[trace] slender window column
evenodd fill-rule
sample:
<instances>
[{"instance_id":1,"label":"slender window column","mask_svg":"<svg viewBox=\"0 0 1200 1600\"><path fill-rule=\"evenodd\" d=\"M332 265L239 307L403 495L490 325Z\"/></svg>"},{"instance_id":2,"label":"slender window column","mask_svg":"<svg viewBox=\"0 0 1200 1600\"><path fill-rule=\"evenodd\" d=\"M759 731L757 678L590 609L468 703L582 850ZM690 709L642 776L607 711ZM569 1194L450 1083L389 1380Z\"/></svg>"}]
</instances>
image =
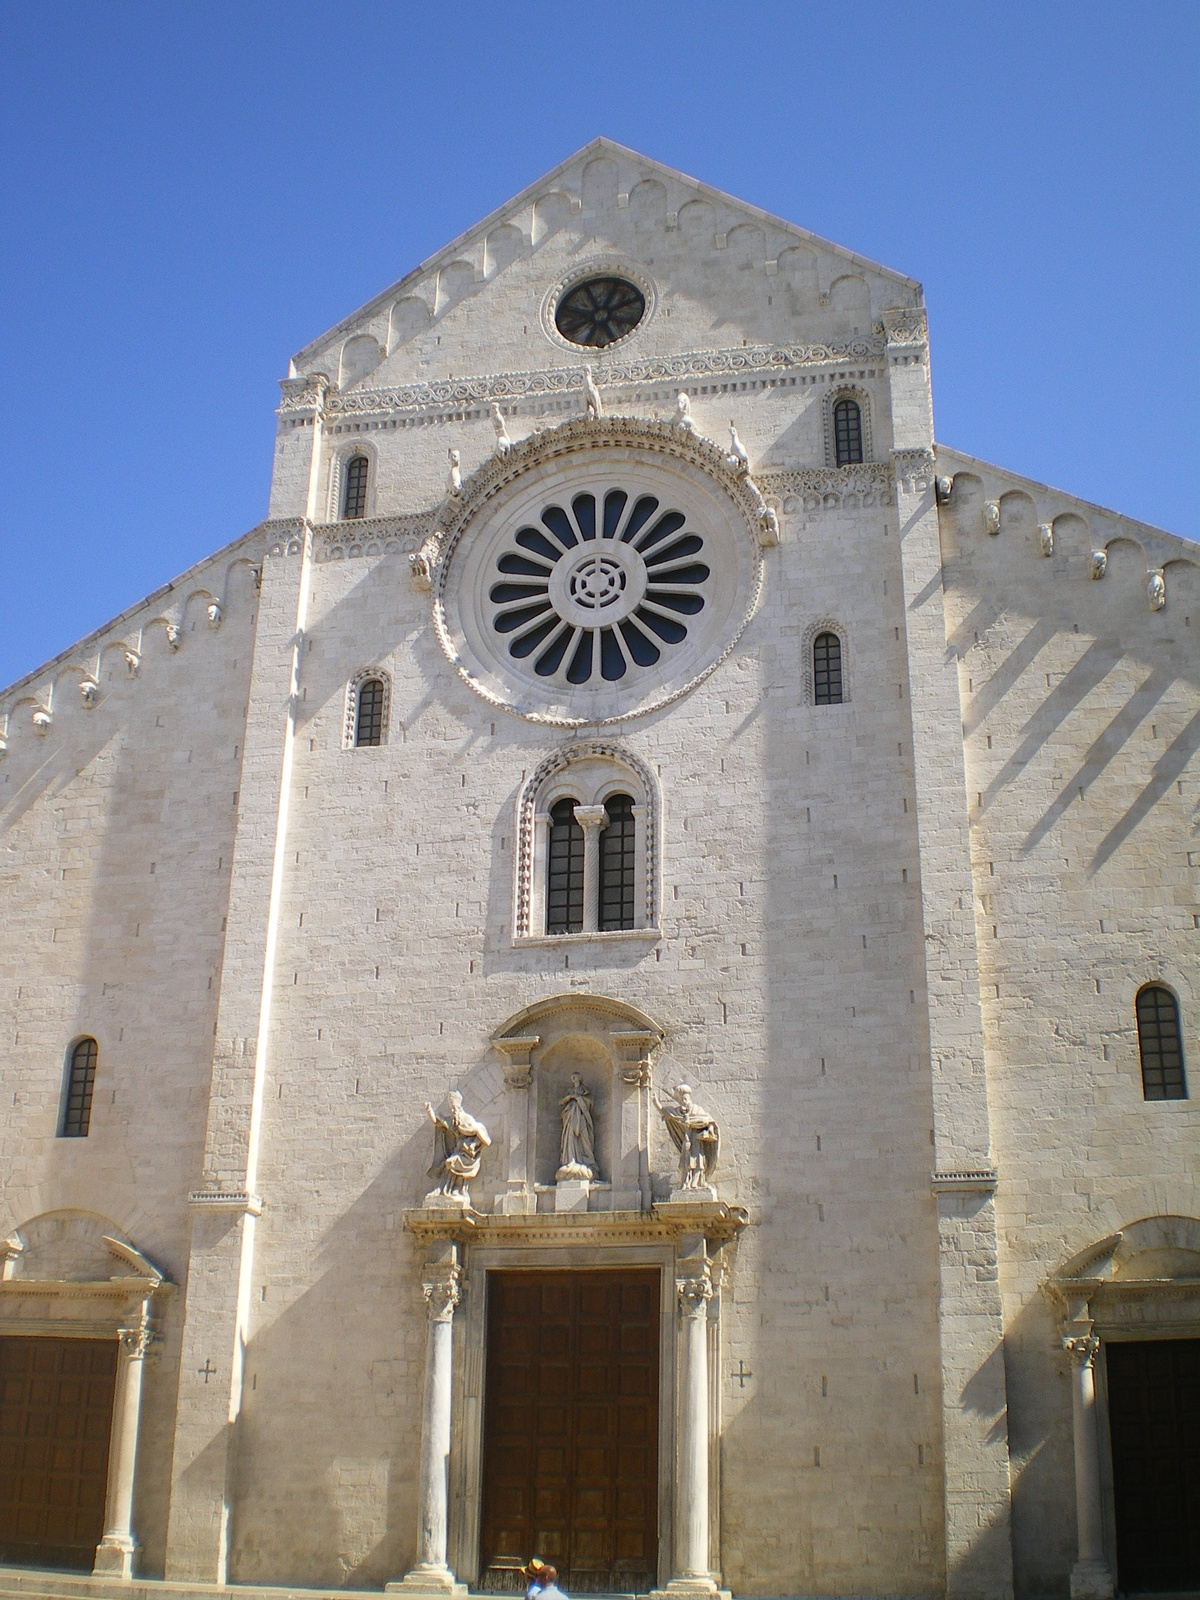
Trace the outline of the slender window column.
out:
<instances>
[{"instance_id":1,"label":"slender window column","mask_svg":"<svg viewBox=\"0 0 1200 1600\"><path fill-rule=\"evenodd\" d=\"M139 1550L132 1524L138 1438L145 1363L154 1338L149 1315L150 1301L144 1301L130 1326L118 1329L119 1349L113 1424L109 1455L104 1535L96 1551L93 1571L128 1579L132 1577L134 1560Z\"/></svg>"},{"instance_id":2,"label":"slender window column","mask_svg":"<svg viewBox=\"0 0 1200 1600\"><path fill-rule=\"evenodd\" d=\"M445 1245L444 1252L428 1262L422 1284L427 1311L427 1338L418 1493L417 1561L399 1584L389 1584L385 1587L413 1594L466 1595L466 1586L457 1582L447 1563L448 1497L451 1426L452 1328L454 1312L461 1298L461 1274L455 1246Z\"/></svg>"},{"instance_id":3,"label":"slender window column","mask_svg":"<svg viewBox=\"0 0 1200 1600\"><path fill-rule=\"evenodd\" d=\"M1094 1367L1100 1343L1095 1333L1089 1332L1064 1338L1063 1344L1072 1362L1072 1392L1078 1555L1070 1576L1070 1600L1113 1600L1114 1580L1105 1557L1102 1526L1099 1448L1095 1399Z\"/></svg>"},{"instance_id":4,"label":"slender window column","mask_svg":"<svg viewBox=\"0 0 1200 1600\"><path fill-rule=\"evenodd\" d=\"M547 912L546 900L549 847L549 835L551 820L549 812L537 812L534 817L534 827L531 878L529 886L529 935L542 936L547 934L546 918Z\"/></svg>"},{"instance_id":5,"label":"slender window column","mask_svg":"<svg viewBox=\"0 0 1200 1600\"><path fill-rule=\"evenodd\" d=\"M576 805L574 815L584 834L583 933L594 933L598 930L599 907L599 834L610 822L604 805L588 806Z\"/></svg>"}]
</instances>

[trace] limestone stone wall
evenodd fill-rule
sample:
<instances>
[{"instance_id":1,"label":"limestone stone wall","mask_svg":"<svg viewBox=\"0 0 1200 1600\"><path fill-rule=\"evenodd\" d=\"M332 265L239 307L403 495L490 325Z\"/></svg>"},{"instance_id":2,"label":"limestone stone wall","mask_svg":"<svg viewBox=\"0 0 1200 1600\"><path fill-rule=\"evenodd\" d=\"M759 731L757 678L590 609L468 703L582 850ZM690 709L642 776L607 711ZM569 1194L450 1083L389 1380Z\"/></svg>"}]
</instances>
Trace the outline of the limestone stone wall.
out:
<instances>
[{"instance_id":1,"label":"limestone stone wall","mask_svg":"<svg viewBox=\"0 0 1200 1600\"><path fill-rule=\"evenodd\" d=\"M1195 1095L1200 1027L1196 973L1200 884L1193 861L1200 762L1200 548L945 449L937 466L955 482L941 515L948 643L958 661L967 766L975 904L993 1137L1000 1177L997 1202L1013 1478L1014 1554L1019 1591L1029 1594L1060 1592L1076 1552L1070 1382L1056 1309L1044 1290L1048 1278L1072 1256L1145 1216L1197 1216L1196 1102L1143 1099L1134 1008L1135 992L1147 981L1162 981L1178 995L1190 1092ZM1166 606L1152 610L1147 579L1157 569L1165 574ZM1108 553L1104 577L1092 579L1092 551ZM999 506L999 533L987 533L987 503ZM1052 528L1052 555L1045 557L1039 523Z\"/></svg>"},{"instance_id":2,"label":"limestone stone wall","mask_svg":"<svg viewBox=\"0 0 1200 1600\"><path fill-rule=\"evenodd\" d=\"M245 705L257 601L253 572L261 541L251 535L3 695L8 747L0 766L0 975L6 1045L0 1057L0 1236L48 1211L77 1210L95 1214L122 1231L181 1287L168 1303L163 1349L148 1371L137 1517L149 1570L161 1570L189 1233L187 1194L199 1178L243 751ZM87 1139L59 1139L69 1048L82 1035L93 1035L100 1049ZM94 683L94 704L85 704L79 685ZM48 710L50 724L38 732L32 716ZM206 610L216 601L222 609L215 629Z\"/></svg>"}]
</instances>

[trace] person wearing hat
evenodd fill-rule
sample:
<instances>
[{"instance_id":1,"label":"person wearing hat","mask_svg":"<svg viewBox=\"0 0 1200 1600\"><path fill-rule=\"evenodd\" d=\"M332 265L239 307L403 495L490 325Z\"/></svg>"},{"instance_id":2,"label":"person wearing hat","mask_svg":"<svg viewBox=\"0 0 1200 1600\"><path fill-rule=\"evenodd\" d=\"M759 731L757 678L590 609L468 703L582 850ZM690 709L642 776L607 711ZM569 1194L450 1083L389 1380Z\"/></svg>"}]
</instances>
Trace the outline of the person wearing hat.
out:
<instances>
[{"instance_id":1,"label":"person wearing hat","mask_svg":"<svg viewBox=\"0 0 1200 1600\"><path fill-rule=\"evenodd\" d=\"M546 1577L547 1569L546 1564L535 1555L521 1571L527 1580L527 1587L525 1600L535 1600L541 1592L547 1581Z\"/></svg>"},{"instance_id":2,"label":"person wearing hat","mask_svg":"<svg viewBox=\"0 0 1200 1600\"><path fill-rule=\"evenodd\" d=\"M552 1565L542 1565L540 1577L540 1584L536 1592L537 1600L568 1600L567 1596L557 1585L558 1570Z\"/></svg>"}]
</instances>

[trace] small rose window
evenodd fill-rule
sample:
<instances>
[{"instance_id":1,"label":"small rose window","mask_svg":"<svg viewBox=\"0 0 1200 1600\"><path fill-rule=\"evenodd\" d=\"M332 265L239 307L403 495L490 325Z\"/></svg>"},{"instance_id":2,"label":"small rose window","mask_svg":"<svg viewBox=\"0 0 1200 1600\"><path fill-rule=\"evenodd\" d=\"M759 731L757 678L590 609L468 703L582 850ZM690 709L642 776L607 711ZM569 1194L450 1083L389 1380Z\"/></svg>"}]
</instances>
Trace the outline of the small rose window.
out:
<instances>
[{"instance_id":1,"label":"small rose window","mask_svg":"<svg viewBox=\"0 0 1200 1600\"><path fill-rule=\"evenodd\" d=\"M627 336L638 325L645 313L645 297L634 284L624 279L606 276L588 280L573 287L561 297L555 311L555 324L560 334L572 343L585 347L603 348Z\"/></svg>"},{"instance_id":2,"label":"small rose window","mask_svg":"<svg viewBox=\"0 0 1200 1600\"><path fill-rule=\"evenodd\" d=\"M599 503L592 492L574 496L569 510L551 503L540 511L540 526L521 526L495 562L501 578L488 590L493 630L507 640L507 652L515 661L530 659L536 675L573 685L587 684L596 675L611 682L653 665L688 637L688 620L705 610L710 567L700 559L704 538L688 529L684 512L662 508L656 496L643 494L634 499L623 489L611 488Z\"/></svg>"}]
</instances>

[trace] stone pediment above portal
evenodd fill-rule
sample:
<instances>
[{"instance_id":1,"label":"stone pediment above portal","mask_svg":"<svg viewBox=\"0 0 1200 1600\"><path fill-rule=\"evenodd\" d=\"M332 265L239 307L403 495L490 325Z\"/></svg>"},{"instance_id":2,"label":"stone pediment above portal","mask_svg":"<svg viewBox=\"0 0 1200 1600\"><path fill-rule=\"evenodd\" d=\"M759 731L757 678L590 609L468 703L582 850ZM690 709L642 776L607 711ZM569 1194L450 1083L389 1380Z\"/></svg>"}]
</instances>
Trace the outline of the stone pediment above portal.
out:
<instances>
[{"instance_id":1,"label":"stone pediment above portal","mask_svg":"<svg viewBox=\"0 0 1200 1600\"><path fill-rule=\"evenodd\" d=\"M118 1284L122 1291L142 1285L149 1294L169 1282L166 1274L103 1218L81 1211L58 1211L37 1216L13 1231L0 1247L4 1260L1 1282L5 1289L56 1284L104 1287Z\"/></svg>"},{"instance_id":2,"label":"stone pediment above portal","mask_svg":"<svg viewBox=\"0 0 1200 1600\"><path fill-rule=\"evenodd\" d=\"M1047 1291L1066 1311L1067 1322L1074 1327L1092 1327L1109 1337L1151 1333L1180 1335L1200 1332L1200 1218L1164 1215L1139 1219L1071 1257L1050 1280Z\"/></svg>"}]
</instances>

